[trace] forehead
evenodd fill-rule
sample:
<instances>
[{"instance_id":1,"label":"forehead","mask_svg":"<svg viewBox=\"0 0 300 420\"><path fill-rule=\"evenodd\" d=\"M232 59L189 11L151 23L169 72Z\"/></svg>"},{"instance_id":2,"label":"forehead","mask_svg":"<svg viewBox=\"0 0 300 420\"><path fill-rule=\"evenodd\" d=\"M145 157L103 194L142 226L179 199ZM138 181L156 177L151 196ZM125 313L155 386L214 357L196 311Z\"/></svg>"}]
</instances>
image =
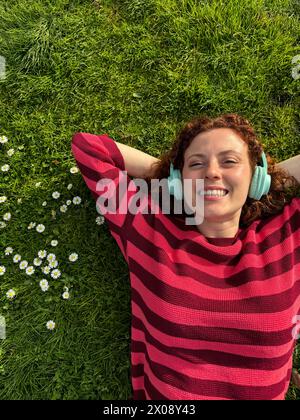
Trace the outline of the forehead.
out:
<instances>
[{"instance_id":1,"label":"forehead","mask_svg":"<svg viewBox=\"0 0 300 420\"><path fill-rule=\"evenodd\" d=\"M189 146L185 152L185 157L188 158L195 153L201 153L205 154L216 153L221 153L222 151L231 150L244 155L247 153L248 147L247 145L236 132L230 129L226 128L217 128L199 134L194 138Z\"/></svg>"}]
</instances>

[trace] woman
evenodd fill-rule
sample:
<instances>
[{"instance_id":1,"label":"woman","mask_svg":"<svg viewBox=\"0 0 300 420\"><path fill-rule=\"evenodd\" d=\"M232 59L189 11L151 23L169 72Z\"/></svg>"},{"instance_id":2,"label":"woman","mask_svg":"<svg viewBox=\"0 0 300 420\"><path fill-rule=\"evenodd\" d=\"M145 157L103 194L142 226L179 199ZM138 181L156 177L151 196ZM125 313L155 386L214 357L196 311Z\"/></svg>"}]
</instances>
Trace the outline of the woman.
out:
<instances>
[{"instance_id":1,"label":"woman","mask_svg":"<svg viewBox=\"0 0 300 420\"><path fill-rule=\"evenodd\" d=\"M292 370L292 356L297 337L295 328L300 307L300 190L299 157L277 164L268 156L264 161L263 148L249 122L236 114L226 114L216 118L194 118L181 129L171 149L157 159L117 142L105 135L99 136L87 133L76 133L72 139L72 151L85 181L97 202L97 208L104 214L111 233L128 263L132 294L131 350L133 399L169 399L173 400L202 399L284 399L288 388ZM106 212L102 198L117 197L117 209L128 207L139 189L123 171L127 171L130 176L144 178L149 185L153 179L169 178L169 191L173 198L169 214L146 212ZM200 224L187 225L185 207L181 215L174 212L176 202L186 201L184 180L192 179L193 207L198 193L203 194L204 217ZM148 192L140 199L141 208L149 210L152 198ZM108 178L114 188L107 191L96 182ZM183 182L183 188L173 188L171 181L174 174ZM257 188L257 175L264 178L263 189ZM196 189L196 180L203 180L205 191Z\"/></svg>"}]
</instances>

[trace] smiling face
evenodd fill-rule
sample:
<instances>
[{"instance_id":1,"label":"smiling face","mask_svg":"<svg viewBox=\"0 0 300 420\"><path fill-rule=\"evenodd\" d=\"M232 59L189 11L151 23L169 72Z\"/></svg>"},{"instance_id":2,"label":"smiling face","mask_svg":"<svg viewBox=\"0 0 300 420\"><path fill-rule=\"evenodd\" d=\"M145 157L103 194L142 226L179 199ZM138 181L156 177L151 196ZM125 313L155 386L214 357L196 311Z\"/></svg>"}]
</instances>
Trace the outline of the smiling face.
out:
<instances>
[{"instance_id":1,"label":"smiling face","mask_svg":"<svg viewBox=\"0 0 300 420\"><path fill-rule=\"evenodd\" d=\"M195 205L195 198L196 188L195 179L204 179L204 189L213 187L226 189L229 192L224 196L218 197L204 196L204 219L202 224L197 227L206 237L234 237L238 229L240 216L243 205L246 201L252 176L252 172L248 155L248 146L238 135L235 131L228 128L217 128L209 131L198 134L186 150L184 154L184 165L182 171L182 179L193 179L193 205Z\"/></svg>"}]
</instances>

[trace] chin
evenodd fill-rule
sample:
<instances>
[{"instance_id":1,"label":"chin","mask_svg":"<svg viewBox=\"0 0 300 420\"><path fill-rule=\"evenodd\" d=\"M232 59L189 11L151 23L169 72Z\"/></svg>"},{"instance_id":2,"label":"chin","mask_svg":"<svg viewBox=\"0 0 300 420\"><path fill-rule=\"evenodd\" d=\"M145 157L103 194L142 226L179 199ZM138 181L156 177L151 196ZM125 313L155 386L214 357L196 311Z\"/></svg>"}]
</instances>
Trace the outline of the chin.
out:
<instances>
[{"instance_id":1,"label":"chin","mask_svg":"<svg viewBox=\"0 0 300 420\"><path fill-rule=\"evenodd\" d=\"M210 213L206 214L204 211L204 219L209 222L218 222L226 220L226 214L222 214Z\"/></svg>"}]
</instances>

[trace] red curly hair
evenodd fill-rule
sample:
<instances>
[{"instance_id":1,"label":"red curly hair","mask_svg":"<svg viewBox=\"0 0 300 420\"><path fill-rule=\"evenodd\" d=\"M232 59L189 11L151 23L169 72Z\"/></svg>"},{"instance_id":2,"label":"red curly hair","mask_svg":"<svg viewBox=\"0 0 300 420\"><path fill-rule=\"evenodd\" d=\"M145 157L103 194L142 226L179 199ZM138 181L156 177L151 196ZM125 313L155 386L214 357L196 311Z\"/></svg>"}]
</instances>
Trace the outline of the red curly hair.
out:
<instances>
[{"instance_id":1,"label":"red curly hair","mask_svg":"<svg viewBox=\"0 0 300 420\"><path fill-rule=\"evenodd\" d=\"M182 171L184 164L184 153L194 139L199 133L218 128L229 128L235 131L248 146L248 155L253 175L256 166L260 161L263 150L263 146L249 121L243 117L234 113L223 114L215 118L211 118L207 116L199 116L194 118L185 124L179 131L171 149L161 155L158 161L152 164L151 176L145 178L150 188L151 179L159 179L167 178L170 173L170 163L172 162L175 169ZM285 170L276 166L276 161L265 152L268 165L268 172L271 176L271 184L269 193L263 196L258 200L248 197L242 208L240 220L240 227L250 225L253 221L267 217L281 212L284 206L290 202L300 191L300 185L298 181ZM174 215L174 201L171 200L171 214ZM183 216L186 215L183 209ZM180 217L177 213L175 217Z\"/></svg>"}]
</instances>

